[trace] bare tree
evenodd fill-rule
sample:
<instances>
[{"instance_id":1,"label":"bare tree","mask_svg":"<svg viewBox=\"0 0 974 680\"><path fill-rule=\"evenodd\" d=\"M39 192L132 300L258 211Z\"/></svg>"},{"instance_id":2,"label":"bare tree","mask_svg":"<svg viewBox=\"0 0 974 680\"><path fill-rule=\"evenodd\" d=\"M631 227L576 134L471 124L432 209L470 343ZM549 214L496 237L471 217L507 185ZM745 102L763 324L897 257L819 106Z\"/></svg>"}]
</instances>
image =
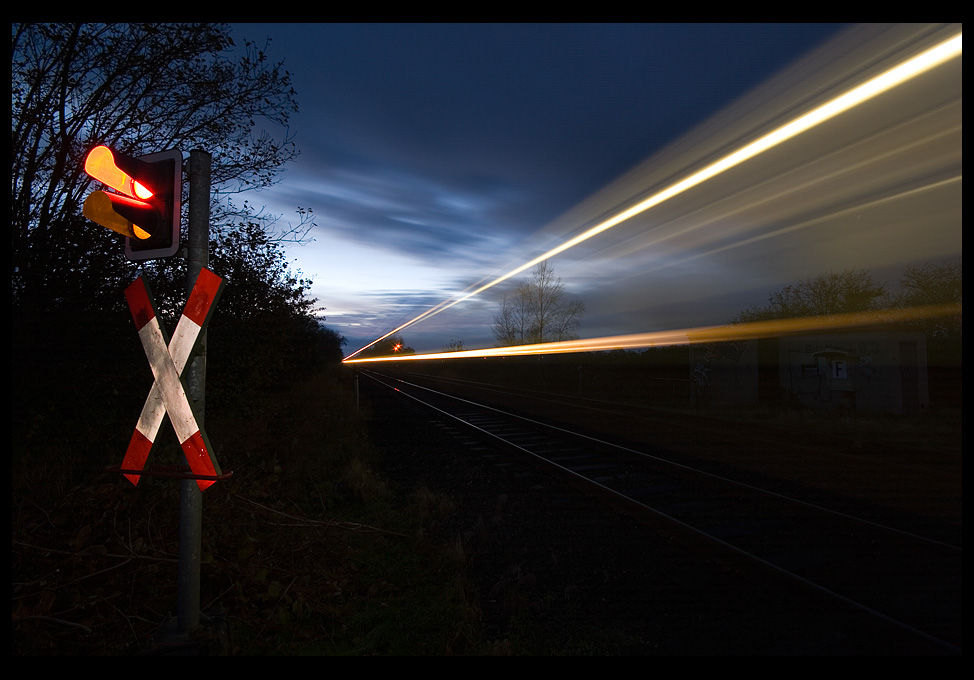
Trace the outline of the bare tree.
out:
<instances>
[{"instance_id":1,"label":"bare tree","mask_svg":"<svg viewBox=\"0 0 974 680\"><path fill-rule=\"evenodd\" d=\"M585 308L580 300L566 298L564 282L556 276L553 268L546 261L537 265L530 281L519 283L513 292L504 296L500 309L494 318L493 329L495 337L501 346L542 343L574 339L578 337L577 331Z\"/></svg>"},{"instance_id":2,"label":"bare tree","mask_svg":"<svg viewBox=\"0 0 974 680\"><path fill-rule=\"evenodd\" d=\"M520 283L513 292L504 296L500 311L495 315L493 327L495 336L500 346L507 346L532 343L530 326L531 322L530 303L531 298L530 285L526 283Z\"/></svg>"},{"instance_id":3,"label":"bare tree","mask_svg":"<svg viewBox=\"0 0 974 680\"><path fill-rule=\"evenodd\" d=\"M83 172L83 160L89 148L103 143L135 156L171 148L204 149L213 153L212 181L215 192L229 193L273 185L282 166L298 154L287 131L289 114L297 110L296 95L281 64L271 65L264 50L249 42L237 53L227 25L134 23L126 24L49 23L12 25L12 167L11 236L14 295L28 295L50 282L58 282L71 263L56 262L64 243L86 241L78 250L85 253L100 243L92 230L78 229L81 203L91 181ZM257 126L261 119L280 135ZM214 226L219 226L220 212L213 215ZM233 207L226 201L222 217Z\"/></svg>"}]
</instances>

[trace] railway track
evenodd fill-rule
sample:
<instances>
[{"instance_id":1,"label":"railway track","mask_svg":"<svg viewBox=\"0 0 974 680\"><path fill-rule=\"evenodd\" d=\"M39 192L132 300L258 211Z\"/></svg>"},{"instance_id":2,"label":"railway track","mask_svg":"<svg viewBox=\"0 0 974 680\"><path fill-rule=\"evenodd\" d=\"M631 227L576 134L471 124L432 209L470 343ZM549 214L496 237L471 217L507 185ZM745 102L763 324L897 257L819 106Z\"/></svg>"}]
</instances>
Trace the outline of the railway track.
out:
<instances>
[{"instance_id":1,"label":"railway track","mask_svg":"<svg viewBox=\"0 0 974 680\"><path fill-rule=\"evenodd\" d=\"M832 501L846 496L775 474L775 467L761 466L742 472L726 463L744 447L753 452L783 446L772 433L748 440L741 432L722 432L719 438L699 427L693 437L678 435L643 415L546 396L548 413L554 398L559 419L574 422L578 427L559 426L542 417L531 417L469 398L470 386L453 384L451 392L462 386L468 395L462 397L433 387L432 378L362 372L362 376L419 403L484 439L515 451L523 460L599 499L729 569L767 581L826 606L848 611L911 638L931 653L962 654L962 548L949 531L918 533L912 523L884 522L888 515L860 498L842 503ZM637 416L640 428L659 429L664 446L632 446ZM617 427L622 437L596 436L586 424L595 411L604 426ZM876 461L857 451L839 454L857 475L865 461L875 466ZM490 390L510 406L521 405L526 395ZM800 443L805 456L813 454L815 442ZM698 457L705 445L710 455L706 462ZM879 488L880 505L889 492Z\"/></svg>"}]
</instances>

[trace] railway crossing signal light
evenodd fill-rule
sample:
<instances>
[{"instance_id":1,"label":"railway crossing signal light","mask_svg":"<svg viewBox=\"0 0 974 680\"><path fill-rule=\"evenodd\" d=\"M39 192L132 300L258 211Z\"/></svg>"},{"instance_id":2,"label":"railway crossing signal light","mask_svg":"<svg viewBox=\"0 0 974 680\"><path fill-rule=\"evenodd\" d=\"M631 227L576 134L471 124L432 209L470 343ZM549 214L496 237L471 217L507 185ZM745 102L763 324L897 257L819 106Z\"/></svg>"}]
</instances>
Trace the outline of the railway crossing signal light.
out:
<instances>
[{"instance_id":1,"label":"railway crossing signal light","mask_svg":"<svg viewBox=\"0 0 974 680\"><path fill-rule=\"evenodd\" d=\"M182 172L182 153L176 149L132 158L102 145L91 150L85 159L85 172L115 191L94 191L85 201L82 212L86 218L125 236L125 252L128 260L137 261L170 257L178 251L180 243Z\"/></svg>"}]
</instances>

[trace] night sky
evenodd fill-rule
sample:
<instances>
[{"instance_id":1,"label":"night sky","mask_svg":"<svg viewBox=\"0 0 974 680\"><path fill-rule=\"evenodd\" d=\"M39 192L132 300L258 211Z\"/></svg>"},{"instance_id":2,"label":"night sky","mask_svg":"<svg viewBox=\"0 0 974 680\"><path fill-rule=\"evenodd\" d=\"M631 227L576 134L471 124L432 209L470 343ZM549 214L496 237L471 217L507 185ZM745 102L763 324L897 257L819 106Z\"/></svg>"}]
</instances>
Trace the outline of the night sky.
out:
<instances>
[{"instance_id":1,"label":"night sky","mask_svg":"<svg viewBox=\"0 0 974 680\"><path fill-rule=\"evenodd\" d=\"M314 279L313 294L325 308L326 324L348 338L348 354L479 281L491 279L532 258L626 200L683 173L845 81L841 63L881 63L892 50L864 60L859 46L890 42L887 28L808 24L454 25L236 24L233 39L271 40L267 53L291 72L301 109L290 125L301 153L275 187L246 198L291 222L298 206L315 210L314 243L288 248L295 269ZM957 212L938 223L935 244L915 256L945 256L960 251L959 193L960 158L944 151L921 178L886 178L823 207L771 185L781 178L828 171L830 158L864 147L874 115L862 122L844 121L847 138L833 151L803 150L814 138L734 184L729 180L648 217L550 260L571 294L587 303L580 334L591 337L724 322L747 306L765 304L769 292L800 277L849 266L892 267L905 259L893 254L862 256L879 239L899 238L898 233L864 233L854 244L835 241L848 225L827 230L828 218L873 200L894 182L945 182L937 203L957 201ZM490 324L499 299L510 286L503 284L401 332L408 344L421 352L438 350L454 338L470 348L494 346ZM960 66L937 83L937 95L947 104L960 101ZM798 243L764 236L800 223L816 227L790 230L817 237ZM794 213L770 207L757 222L748 211L767 203L762 192L794 207ZM913 128L929 111L897 113ZM741 243L775 241L771 256ZM926 37L931 30L902 29L893 36ZM750 193L749 204L731 209L728 200ZM877 130L903 129L902 119L877 124ZM813 154L797 168L786 164L800 152ZM850 185L849 177L836 177L838 192Z\"/></svg>"}]
</instances>

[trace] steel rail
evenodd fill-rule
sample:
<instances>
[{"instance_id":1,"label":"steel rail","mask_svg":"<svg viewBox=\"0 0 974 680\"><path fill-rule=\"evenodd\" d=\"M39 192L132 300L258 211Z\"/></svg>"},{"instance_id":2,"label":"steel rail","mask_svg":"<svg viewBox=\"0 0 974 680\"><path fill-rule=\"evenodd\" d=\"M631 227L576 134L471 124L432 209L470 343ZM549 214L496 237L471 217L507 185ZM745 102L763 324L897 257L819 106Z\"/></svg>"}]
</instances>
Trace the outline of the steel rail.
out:
<instances>
[{"instance_id":1,"label":"steel rail","mask_svg":"<svg viewBox=\"0 0 974 680\"><path fill-rule=\"evenodd\" d=\"M615 509L627 514L643 524L722 565L749 569L773 578L784 587L796 588L825 602L845 607L918 638L949 654L963 654L960 647L777 565L636 500L509 440L502 435L476 425L456 414L382 380L377 373L363 370L363 375L386 387L503 445L527 455L534 465L555 474L573 487L598 498ZM603 446L608 446L698 475L702 475L724 484L730 484L817 512L844 521L850 521L878 530L959 552L960 548L779 494L589 436L545 423L397 378L390 378L404 385L480 409L489 411Z\"/></svg>"}]
</instances>

